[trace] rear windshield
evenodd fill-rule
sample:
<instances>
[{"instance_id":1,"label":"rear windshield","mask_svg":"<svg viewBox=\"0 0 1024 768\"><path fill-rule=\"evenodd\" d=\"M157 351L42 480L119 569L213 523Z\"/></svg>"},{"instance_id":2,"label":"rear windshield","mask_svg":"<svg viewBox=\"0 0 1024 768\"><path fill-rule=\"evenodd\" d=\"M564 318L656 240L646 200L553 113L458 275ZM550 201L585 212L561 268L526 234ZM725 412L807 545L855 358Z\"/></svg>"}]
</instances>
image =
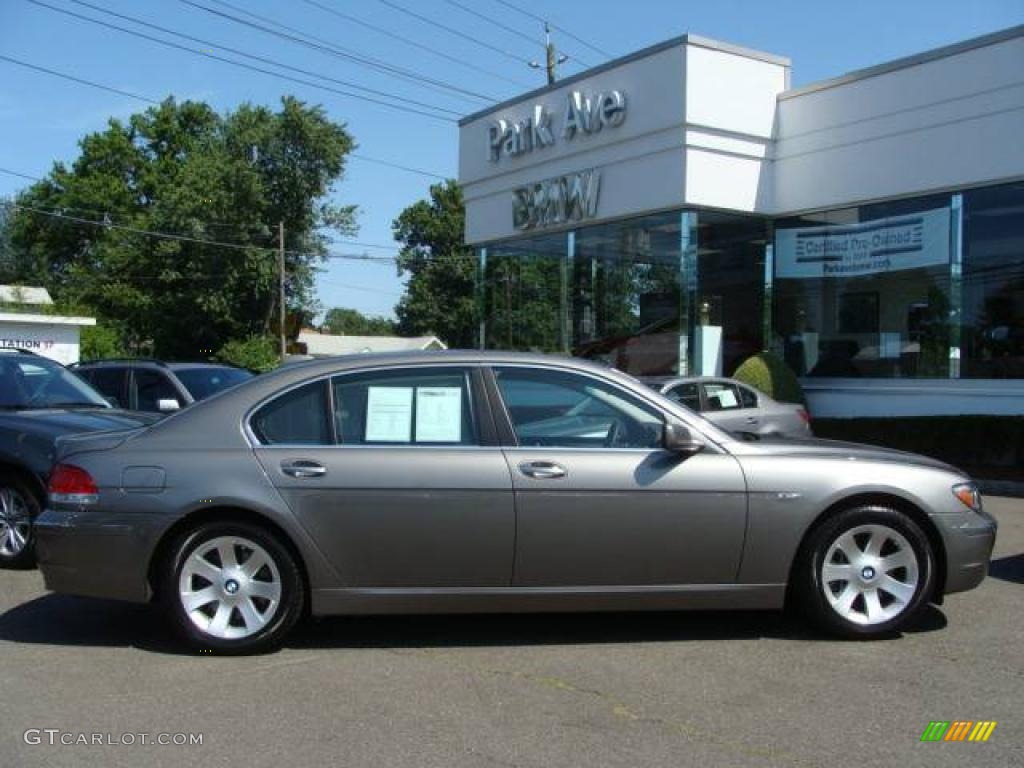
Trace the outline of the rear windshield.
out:
<instances>
[{"instance_id":1,"label":"rear windshield","mask_svg":"<svg viewBox=\"0 0 1024 768\"><path fill-rule=\"evenodd\" d=\"M198 367L194 368L178 368L173 371L196 402L251 378L253 374L243 369L211 367Z\"/></svg>"}]
</instances>

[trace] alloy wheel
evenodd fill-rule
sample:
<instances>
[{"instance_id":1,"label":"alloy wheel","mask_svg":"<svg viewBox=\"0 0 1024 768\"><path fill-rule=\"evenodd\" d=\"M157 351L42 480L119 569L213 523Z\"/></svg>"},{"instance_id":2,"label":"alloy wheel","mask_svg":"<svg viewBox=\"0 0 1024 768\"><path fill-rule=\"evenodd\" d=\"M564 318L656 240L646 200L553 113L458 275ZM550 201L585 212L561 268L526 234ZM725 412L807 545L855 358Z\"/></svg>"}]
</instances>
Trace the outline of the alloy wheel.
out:
<instances>
[{"instance_id":1,"label":"alloy wheel","mask_svg":"<svg viewBox=\"0 0 1024 768\"><path fill-rule=\"evenodd\" d=\"M15 558L23 552L29 540L31 531L31 518L29 506L19 491L10 487L0 487L0 557Z\"/></svg>"},{"instance_id":2,"label":"alloy wheel","mask_svg":"<svg viewBox=\"0 0 1024 768\"><path fill-rule=\"evenodd\" d=\"M840 617L855 624L869 626L888 622L903 613L912 602L919 586L920 572L917 554L905 536L889 526L878 524L856 526L844 532L828 547L821 566L821 584L829 604Z\"/></svg>"},{"instance_id":3,"label":"alloy wheel","mask_svg":"<svg viewBox=\"0 0 1024 768\"><path fill-rule=\"evenodd\" d=\"M187 617L204 634L222 640L236 640L250 637L264 629L274 618L281 603L282 583L278 566L271 555L256 542L240 536L222 536L198 544L186 557L179 578L179 599Z\"/></svg>"}]
</instances>

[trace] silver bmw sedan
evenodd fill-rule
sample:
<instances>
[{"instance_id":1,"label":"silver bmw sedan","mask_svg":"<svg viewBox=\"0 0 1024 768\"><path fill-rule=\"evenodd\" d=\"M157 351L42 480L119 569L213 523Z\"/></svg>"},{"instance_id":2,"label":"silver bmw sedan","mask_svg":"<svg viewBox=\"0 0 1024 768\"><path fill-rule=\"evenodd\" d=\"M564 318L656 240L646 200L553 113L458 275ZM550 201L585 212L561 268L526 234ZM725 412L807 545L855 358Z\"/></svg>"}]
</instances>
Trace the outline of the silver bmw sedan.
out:
<instances>
[{"instance_id":1,"label":"silver bmw sedan","mask_svg":"<svg viewBox=\"0 0 1024 768\"><path fill-rule=\"evenodd\" d=\"M48 508L36 520L38 560L50 590L140 602L158 600L186 642L197 648L235 654L278 646L303 614L685 609L698 608L777 609L792 599L824 630L856 638L894 633L909 623L927 603L977 586L985 577L997 527L967 475L940 462L912 454L810 439L742 441L623 373L577 360L507 353L445 352L337 358L293 365L243 383L147 428L63 438L49 482Z\"/></svg>"}]
</instances>

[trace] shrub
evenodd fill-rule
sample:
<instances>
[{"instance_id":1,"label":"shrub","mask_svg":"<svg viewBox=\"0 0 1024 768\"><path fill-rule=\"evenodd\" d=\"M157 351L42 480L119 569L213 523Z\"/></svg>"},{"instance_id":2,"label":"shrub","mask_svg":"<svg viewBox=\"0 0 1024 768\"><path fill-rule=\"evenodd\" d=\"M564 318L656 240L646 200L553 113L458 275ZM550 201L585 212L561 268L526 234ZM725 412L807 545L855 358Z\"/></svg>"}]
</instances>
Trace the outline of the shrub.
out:
<instances>
[{"instance_id":1,"label":"shrub","mask_svg":"<svg viewBox=\"0 0 1024 768\"><path fill-rule=\"evenodd\" d=\"M232 340L225 344L218 352L216 356L219 361L261 373L268 371L276 367L280 362L278 354L277 342L273 338L264 336L252 336L244 340Z\"/></svg>"},{"instance_id":2,"label":"shrub","mask_svg":"<svg viewBox=\"0 0 1024 768\"><path fill-rule=\"evenodd\" d=\"M745 360L736 370L732 377L759 390L775 400L806 405L806 400L801 386L795 373L782 359L770 352L764 351Z\"/></svg>"}]
</instances>

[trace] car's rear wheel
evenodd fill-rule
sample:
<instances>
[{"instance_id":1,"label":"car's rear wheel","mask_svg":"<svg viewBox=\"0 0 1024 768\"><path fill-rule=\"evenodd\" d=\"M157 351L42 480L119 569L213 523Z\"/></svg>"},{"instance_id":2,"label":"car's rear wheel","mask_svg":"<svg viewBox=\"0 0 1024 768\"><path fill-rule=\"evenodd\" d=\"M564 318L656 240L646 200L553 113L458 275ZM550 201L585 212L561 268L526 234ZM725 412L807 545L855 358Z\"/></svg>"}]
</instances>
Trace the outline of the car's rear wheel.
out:
<instances>
[{"instance_id":1,"label":"car's rear wheel","mask_svg":"<svg viewBox=\"0 0 1024 768\"><path fill-rule=\"evenodd\" d=\"M907 626L925 605L934 587L935 559L929 539L915 521L897 510L879 506L863 506L842 512L828 519L811 534L798 574L801 603L812 619L826 630L842 636L866 638L890 635Z\"/></svg>"},{"instance_id":2,"label":"car's rear wheel","mask_svg":"<svg viewBox=\"0 0 1024 768\"><path fill-rule=\"evenodd\" d=\"M304 600L304 582L294 556L273 534L261 527L243 522L214 522L204 524L180 536L171 547L171 555L164 568L161 595L170 619L184 639L199 651L235 654L261 652L277 648L300 617Z\"/></svg>"},{"instance_id":3,"label":"car's rear wheel","mask_svg":"<svg viewBox=\"0 0 1024 768\"><path fill-rule=\"evenodd\" d=\"M16 474L6 470L0 470L0 569L31 568L35 563L33 522L40 512L40 504L34 493Z\"/></svg>"}]
</instances>

